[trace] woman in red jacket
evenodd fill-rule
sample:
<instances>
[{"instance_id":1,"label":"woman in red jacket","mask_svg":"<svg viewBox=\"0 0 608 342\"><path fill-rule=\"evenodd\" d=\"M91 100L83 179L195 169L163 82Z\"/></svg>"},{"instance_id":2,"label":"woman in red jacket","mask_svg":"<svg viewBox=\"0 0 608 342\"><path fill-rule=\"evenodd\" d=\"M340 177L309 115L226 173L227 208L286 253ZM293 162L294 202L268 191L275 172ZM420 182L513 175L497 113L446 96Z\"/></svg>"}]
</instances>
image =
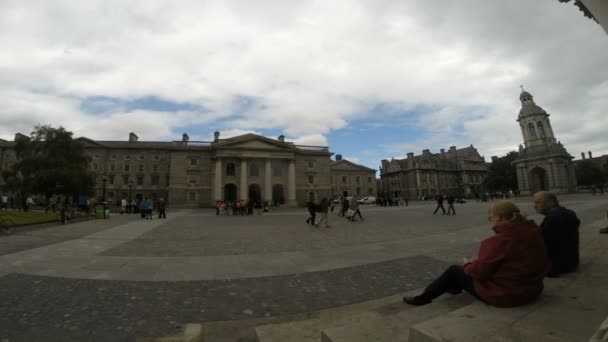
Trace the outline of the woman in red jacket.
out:
<instances>
[{"instance_id":1,"label":"woman in red jacket","mask_svg":"<svg viewBox=\"0 0 608 342\"><path fill-rule=\"evenodd\" d=\"M499 307L510 307L526 304L536 299L543 289L543 279L550 267L547 251L539 228L534 221L527 219L513 202L505 200L495 202L490 208L488 220L493 224L493 229L496 234L481 242L478 258L461 266L452 265L437 279L428 286L421 295L410 297L403 297L404 302L413 305L423 305L427 304L444 293L458 294L463 290L473 295L485 303Z\"/></svg>"}]
</instances>

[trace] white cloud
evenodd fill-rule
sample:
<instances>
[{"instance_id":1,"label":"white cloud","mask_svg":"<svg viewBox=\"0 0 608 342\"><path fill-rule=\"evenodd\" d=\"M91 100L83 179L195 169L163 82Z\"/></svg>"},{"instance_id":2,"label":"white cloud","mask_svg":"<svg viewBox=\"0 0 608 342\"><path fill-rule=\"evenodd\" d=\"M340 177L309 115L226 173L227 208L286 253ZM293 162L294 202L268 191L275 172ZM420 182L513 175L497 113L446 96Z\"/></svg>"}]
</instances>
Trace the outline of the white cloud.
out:
<instances>
[{"instance_id":1,"label":"white cloud","mask_svg":"<svg viewBox=\"0 0 608 342\"><path fill-rule=\"evenodd\" d=\"M551 113L556 135L573 154L582 148L608 154L608 142L601 138L601 128L607 126L608 39L599 25L583 17L574 7L551 1L530 2L523 0L500 2L478 0L446 1L268 1L264 2L230 1L131 2L91 0L83 2L58 1L36 3L9 0L0 4L0 45L8 48L0 56L0 137L9 138L17 131L29 131L35 123L61 124L79 134L101 139L124 139L125 133L136 130L142 140L179 138L185 126L210 125L221 126L223 138L241 132L281 131L299 144L326 145L329 132L347 126L351 120L365 116L371 104L389 103L408 108L422 104L436 109L417 123L431 129L424 139L395 141L400 153L473 144L485 155L500 154L516 147L522 141L515 121L518 110L518 86L523 83L535 96L538 104ZM126 99L154 96L170 101L200 105L206 110L177 112L123 111L93 115L83 112L79 102L90 95ZM243 109L236 99L242 96L252 97L254 104Z\"/></svg>"}]
</instances>

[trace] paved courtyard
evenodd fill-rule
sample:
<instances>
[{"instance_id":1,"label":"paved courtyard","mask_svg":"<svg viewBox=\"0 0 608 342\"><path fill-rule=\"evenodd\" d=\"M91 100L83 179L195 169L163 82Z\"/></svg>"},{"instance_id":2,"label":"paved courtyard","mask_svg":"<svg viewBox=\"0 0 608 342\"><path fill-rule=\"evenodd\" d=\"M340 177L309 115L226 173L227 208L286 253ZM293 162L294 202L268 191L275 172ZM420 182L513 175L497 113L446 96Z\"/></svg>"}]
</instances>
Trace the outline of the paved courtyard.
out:
<instances>
[{"instance_id":1,"label":"paved courtyard","mask_svg":"<svg viewBox=\"0 0 608 342\"><path fill-rule=\"evenodd\" d=\"M0 239L0 340L16 341L55 340L129 341L142 336L161 336L173 333L185 323L239 319L302 313L390 296L424 286L448 265L475 255L480 241L492 233L487 222L487 203L470 202L456 206L457 216L432 215L434 202L416 202L408 207L386 207L362 206L364 221L350 222L331 213L330 220L331 228L314 228L304 222L307 216L304 209L278 209L261 216L216 216L213 210L168 210L168 220L142 220L134 215L114 215L110 219L83 222L62 226L33 227ZM607 225L608 196L573 195L562 197L562 204L577 211L582 220L581 243L597 236L597 229ZM534 212L530 198L517 200L522 209L530 214ZM539 223L541 216L529 215Z\"/></svg>"}]
</instances>

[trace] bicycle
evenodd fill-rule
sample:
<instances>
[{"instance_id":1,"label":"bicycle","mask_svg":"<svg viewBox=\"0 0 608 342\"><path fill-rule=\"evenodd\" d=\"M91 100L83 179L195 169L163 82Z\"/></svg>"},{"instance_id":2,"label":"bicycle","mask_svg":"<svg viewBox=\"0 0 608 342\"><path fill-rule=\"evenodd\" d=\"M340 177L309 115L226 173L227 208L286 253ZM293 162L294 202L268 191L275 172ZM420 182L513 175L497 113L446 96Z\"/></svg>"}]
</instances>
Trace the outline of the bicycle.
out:
<instances>
[{"instance_id":1,"label":"bicycle","mask_svg":"<svg viewBox=\"0 0 608 342\"><path fill-rule=\"evenodd\" d=\"M0 212L0 233L4 235L11 235L14 231L14 224L13 220L9 218L7 213L5 212Z\"/></svg>"}]
</instances>

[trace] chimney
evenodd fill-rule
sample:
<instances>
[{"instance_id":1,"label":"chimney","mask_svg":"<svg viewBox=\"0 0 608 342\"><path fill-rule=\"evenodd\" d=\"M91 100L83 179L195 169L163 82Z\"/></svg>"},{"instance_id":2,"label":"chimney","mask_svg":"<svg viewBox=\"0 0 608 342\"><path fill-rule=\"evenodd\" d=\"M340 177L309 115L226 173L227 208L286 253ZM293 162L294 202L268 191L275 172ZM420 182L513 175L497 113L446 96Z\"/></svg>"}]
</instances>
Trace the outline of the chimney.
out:
<instances>
[{"instance_id":1,"label":"chimney","mask_svg":"<svg viewBox=\"0 0 608 342\"><path fill-rule=\"evenodd\" d=\"M423 156L424 155L426 155L430 154L430 150L428 149L426 149L422 151Z\"/></svg>"},{"instance_id":2,"label":"chimney","mask_svg":"<svg viewBox=\"0 0 608 342\"><path fill-rule=\"evenodd\" d=\"M588 158L591 159L592 159L592 152L590 151L588 151Z\"/></svg>"},{"instance_id":3,"label":"chimney","mask_svg":"<svg viewBox=\"0 0 608 342\"><path fill-rule=\"evenodd\" d=\"M182 136L182 142L187 143L189 141L189 137L187 133L183 133Z\"/></svg>"},{"instance_id":4,"label":"chimney","mask_svg":"<svg viewBox=\"0 0 608 342\"><path fill-rule=\"evenodd\" d=\"M285 137L284 135L280 135L278 138L278 141L281 142L285 142Z\"/></svg>"},{"instance_id":5,"label":"chimney","mask_svg":"<svg viewBox=\"0 0 608 342\"><path fill-rule=\"evenodd\" d=\"M15 142L22 139L27 139L27 140L31 139L27 136L21 133L16 133L14 139Z\"/></svg>"},{"instance_id":6,"label":"chimney","mask_svg":"<svg viewBox=\"0 0 608 342\"><path fill-rule=\"evenodd\" d=\"M492 156L491 158L492 162L496 162L498 159L498 157L496 156Z\"/></svg>"},{"instance_id":7,"label":"chimney","mask_svg":"<svg viewBox=\"0 0 608 342\"><path fill-rule=\"evenodd\" d=\"M214 142L218 142L219 140L220 133L219 131L215 131L214 134Z\"/></svg>"},{"instance_id":8,"label":"chimney","mask_svg":"<svg viewBox=\"0 0 608 342\"><path fill-rule=\"evenodd\" d=\"M456 146L450 146L449 151L456 151Z\"/></svg>"},{"instance_id":9,"label":"chimney","mask_svg":"<svg viewBox=\"0 0 608 342\"><path fill-rule=\"evenodd\" d=\"M409 152L408 154L407 152L407 157L409 158L413 158L414 157L414 153L413 152Z\"/></svg>"},{"instance_id":10,"label":"chimney","mask_svg":"<svg viewBox=\"0 0 608 342\"><path fill-rule=\"evenodd\" d=\"M129 140L127 141L132 142L136 142L138 141L138 137L135 133L131 132L129 134Z\"/></svg>"},{"instance_id":11,"label":"chimney","mask_svg":"<svg viewBox=\"0 0 608 342\"><path fill-rule=\"evenodd\" d=\"M583 152L581 152L581 155L583 160L586 159L585 153Z\"/></svg>"},{"instance_id":12,"label":"chimney","mask_svg":"<svg viewBox=\"0 0 608 342\"><path fill-rule=\"evenodd\" d=\"M336 154L335 156L335 160L338 161L342 160L342 155L340 154Z\"/></svg>"},{"instance_id":13,"label":"chimney","mask_svg":"<svg viewBox=\"0 0 608 342\"><path fill-rule=\"evenodd\" d=\"M444 154L445 153L445 149L443 148L441 148L440 151L441 154Z\"/></svg>"}]
</instances>

